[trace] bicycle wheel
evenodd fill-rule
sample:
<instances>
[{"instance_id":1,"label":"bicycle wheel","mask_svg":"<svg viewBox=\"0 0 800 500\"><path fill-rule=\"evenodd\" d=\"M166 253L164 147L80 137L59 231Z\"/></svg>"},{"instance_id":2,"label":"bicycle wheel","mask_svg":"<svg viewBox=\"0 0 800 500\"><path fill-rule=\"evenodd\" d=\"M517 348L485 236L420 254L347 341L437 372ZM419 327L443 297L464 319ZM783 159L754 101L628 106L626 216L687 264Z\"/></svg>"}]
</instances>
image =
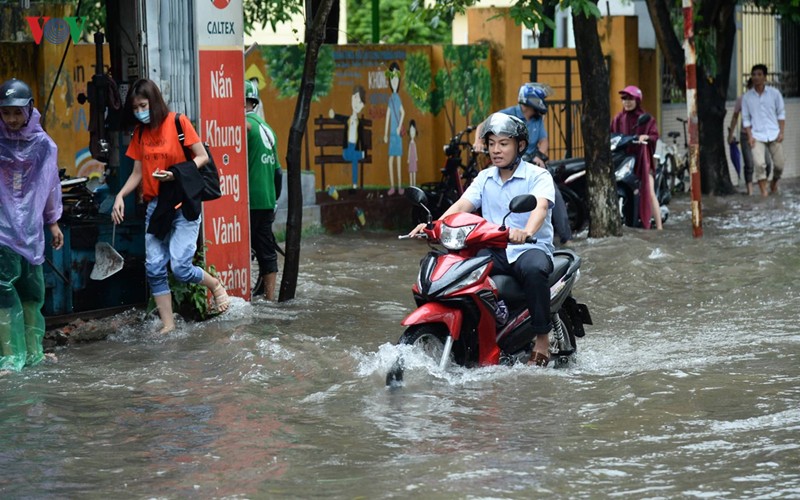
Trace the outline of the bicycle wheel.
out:
<instances>
[{"instance_id":1,"label":"bicycle wheel","mask_svg":"<svg viewBox=\"0 0 800 500\"><path fill-rule=\"evenodd\" d=\"M670 192L675 193L675 188L677 180L677 167L675 157L671 154L666 155L666 160L665 169L666 167L665 178Z\"/></svg>"}]
</instances>

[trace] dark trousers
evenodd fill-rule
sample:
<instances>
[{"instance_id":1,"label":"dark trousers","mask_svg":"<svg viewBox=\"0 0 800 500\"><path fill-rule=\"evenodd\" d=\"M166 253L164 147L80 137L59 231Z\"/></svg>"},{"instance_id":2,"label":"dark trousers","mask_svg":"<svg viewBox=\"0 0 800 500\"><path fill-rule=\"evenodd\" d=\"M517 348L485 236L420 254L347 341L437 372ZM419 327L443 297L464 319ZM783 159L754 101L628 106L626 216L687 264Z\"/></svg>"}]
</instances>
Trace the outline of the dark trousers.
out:
<instances>
[{"instance_id":1,"label":"dark trousers","mask_svg":"<svg viewBox=\"0 0 800 500\"><path fill-rule=\"evenodd\" d=\"M254 251L259 267L259 274L262 275L278 272L277 259L277 244L272 229L272 225L275 219L275 214L274 210L264 209L250 209L251 246Z\"/></svg>"},{"instance_id":2,"label":"dark trousers","mask_svg":"<svg viewBox=\"0 0 800 500\"><path fill-rule=\"evenodd\" d=\"M550 274L553 270L553 262L549 255L540 249L534 248L526 251L513 263L508 262L505 249L484 249L479 251L478 255L491 255L493 260L492 276L498 274L514 276L521 285L525 292L528 307L531 317L532 330L538 335L548 333L552 328L550 313L550 292L548 284Z\"/></svg>"},{"instance_id":3,"label":"dark trousers","mask_svg":"<svg viewBox=\"0 0 800 500\"><path fill-rule=\"evenodd\" d=\"M556 185L555 188L555 199L554 206L552 210L552 222L555 234L559 237L561 245L572 239L572 236L570 224L567 208L560 190Z\"/></svg>"}]
</instances>

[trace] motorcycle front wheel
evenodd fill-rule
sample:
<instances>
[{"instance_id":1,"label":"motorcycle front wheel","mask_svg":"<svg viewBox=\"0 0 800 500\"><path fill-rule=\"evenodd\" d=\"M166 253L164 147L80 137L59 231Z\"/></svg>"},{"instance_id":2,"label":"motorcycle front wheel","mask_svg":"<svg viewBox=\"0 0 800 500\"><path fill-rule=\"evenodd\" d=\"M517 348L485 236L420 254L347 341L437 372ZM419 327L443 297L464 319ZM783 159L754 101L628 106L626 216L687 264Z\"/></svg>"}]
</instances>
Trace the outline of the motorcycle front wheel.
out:
<instances>
[{"instance_id":1,"label":"motorcycle front wheel","mask_svg":"<svg viewBox=\"0 0 800 500\"><path fill-rule=\"evenodd\" d=\"M618 184L617 188L618 200L618 209L622 223L626 226L633 227L634 225L634 216L633 195L624 187Z\"/></svg>"},{"instance_id":2,"label":"motorcycle front wheel","mask_svg":"<svg viewBox=\"0 0 800 500\"><path fill-rule=\"evenodd\" d=\"M449 335L447 328L442 323L431 323L427 324L413 325L407 328L398 341L398 345L402 344L411 345L420 348L422 352L429 356L438 362L441 360L445 344ZM450 361L460 364L463 364L464 359L462 346L460 342L456 342L453 346L450 356Z\"/></svg>"},{"instance_id":3,"label":"motorcycle front wheel","mask_svg":"<svg viewBox=\"0 0 800 500\"><path fill-rule=\"evenodd\" d=\"M408 327L398 340L397 345L410 345L421 350L426 355L433 359L438 364L441 360L444 352L445 344L449 335L447 328L442 324L436 323L413 325ZM404 361L401 355L393 364L386 376L386 386L396 387L402 384L405 367ZM464 357L463 352L463 346L460 342L454 344L449 357L450 362L463 364Z\"/></svg>"}]
</instances>

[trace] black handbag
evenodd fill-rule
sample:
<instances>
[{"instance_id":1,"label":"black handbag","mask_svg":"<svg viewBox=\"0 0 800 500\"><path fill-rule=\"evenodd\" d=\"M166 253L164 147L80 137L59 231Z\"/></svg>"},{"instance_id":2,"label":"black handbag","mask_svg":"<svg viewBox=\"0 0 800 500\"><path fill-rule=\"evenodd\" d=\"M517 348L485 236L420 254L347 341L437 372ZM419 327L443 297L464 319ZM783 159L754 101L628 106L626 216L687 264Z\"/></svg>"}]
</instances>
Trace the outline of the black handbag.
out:
<instances>
[{"instance_id":1,"label":"black handbag","mask_svg":"<svg viewBox=\"0 0 800 500\"><path fill-rule=\"evenodd\" d=\"M203 179L204 187L201 193L201 201L207 201L216 200L222 196L218 170L216 166L208 144L203 143L208 156L208 162L199 168L199 172ZM192 161L193 157L190 149L183 144L185 136L180 121L180 113L175 113L175 124L179 140L184 152L187 161Z\"/></svg>"}]
</instances>

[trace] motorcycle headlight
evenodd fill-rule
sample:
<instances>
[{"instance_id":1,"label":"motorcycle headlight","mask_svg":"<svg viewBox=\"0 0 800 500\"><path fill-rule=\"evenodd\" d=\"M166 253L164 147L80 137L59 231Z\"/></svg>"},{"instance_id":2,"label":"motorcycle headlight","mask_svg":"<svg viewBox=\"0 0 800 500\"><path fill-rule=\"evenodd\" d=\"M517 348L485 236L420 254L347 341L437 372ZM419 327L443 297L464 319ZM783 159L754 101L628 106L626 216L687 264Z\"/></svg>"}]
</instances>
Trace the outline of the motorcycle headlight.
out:
<instances>
[{"instance_id":1,"label":"motorcycle headlight","mask_svg":"<svg viewBox=\"0 0 800 500\"><path fill-rule=\"evenodd\" d=\"M620 141L622 136L618 135L619 136L612 136L610 140L610 147L611 151L615 151Z\"/></svg>"},{"instance_id":2,"label":"motorcycle headlight","mask_svg":"<svg viewBox=\"0 0 800 500\"><path fill-rule=\"evenodd\" d=\"M474 284L479 280L486 270L489 263L477 268L471 272L461 280L452 285L442 292L442 294L451 294Z\"/></svg>"},{"instance_id":3,"label":"motorcycle headlight","mask_svg":"<svg viewBox=\"0 0 800 500\"><path fill-rule=\"evenodd\" d=\"M455 228L442 224L441 228L440 243L446 248L450 250L458 250L462 249L466 246L465 241L468 236L476 226L475 224Z\"/></svg>"},{"instance_id":4,"label":"motorcycle headlight","mask_svg":"<svg viewBox=\"0 0 800 500\"><path fill-rule=\"evenodd\" d=\"M622 165L615 171L615 177L616 181L621 181L627 176L633 173L635 161L632 157L624 161Z\"/></svg>"}]
</instances>

